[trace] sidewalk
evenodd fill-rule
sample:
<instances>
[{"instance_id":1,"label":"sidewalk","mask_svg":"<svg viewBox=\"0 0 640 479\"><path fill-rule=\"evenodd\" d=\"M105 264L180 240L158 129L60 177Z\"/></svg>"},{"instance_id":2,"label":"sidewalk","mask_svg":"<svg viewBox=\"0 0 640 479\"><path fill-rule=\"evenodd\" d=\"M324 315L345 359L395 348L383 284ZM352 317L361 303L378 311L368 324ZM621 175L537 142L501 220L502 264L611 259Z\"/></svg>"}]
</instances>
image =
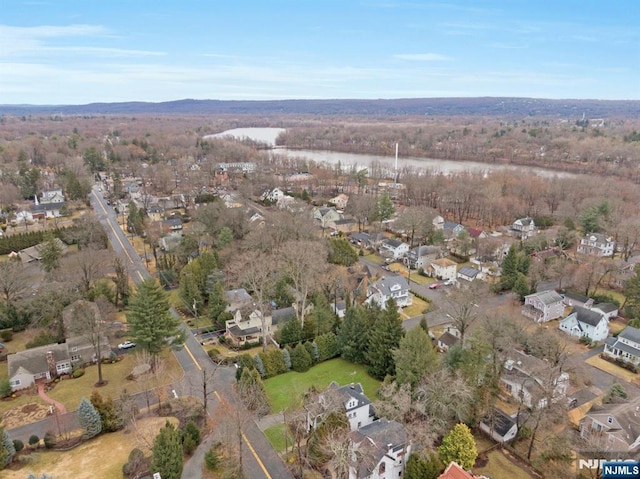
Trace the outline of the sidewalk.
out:
<instances>
[{"instance_id":1,"label":"sidewalk","mask_svg":"<svg viewBox=\"0 0 640 479\"><path fill-rule=\"evenodd\" d=\"M273 426L281 424L285 422L283 413L276 413L278 414L273 414L265 416L255 421L261 431L263 431Z\"/></svg>"}]
</instances>

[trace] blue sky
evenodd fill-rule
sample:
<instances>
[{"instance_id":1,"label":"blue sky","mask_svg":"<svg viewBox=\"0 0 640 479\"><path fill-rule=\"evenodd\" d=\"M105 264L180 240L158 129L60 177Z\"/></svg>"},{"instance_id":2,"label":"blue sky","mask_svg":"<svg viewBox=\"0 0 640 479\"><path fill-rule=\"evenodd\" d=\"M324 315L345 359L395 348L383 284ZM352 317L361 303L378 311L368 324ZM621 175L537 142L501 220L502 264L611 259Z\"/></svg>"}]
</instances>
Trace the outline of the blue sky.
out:
<instances>
[{"instance_id":1,"label":"blue sky","mask_svg":"<svg viewBox=\"0 0 640 479\"><path fill-rule=\"evenodd\" d=\"M640 2L635 0L511 0L493 1L295 0L217 1L83 0L3 1L0 18L0 104L77 104L120 101L165 101L187 98L233 100L510 96L548 98L640 99Z\"/></svg>"}]
</instances>

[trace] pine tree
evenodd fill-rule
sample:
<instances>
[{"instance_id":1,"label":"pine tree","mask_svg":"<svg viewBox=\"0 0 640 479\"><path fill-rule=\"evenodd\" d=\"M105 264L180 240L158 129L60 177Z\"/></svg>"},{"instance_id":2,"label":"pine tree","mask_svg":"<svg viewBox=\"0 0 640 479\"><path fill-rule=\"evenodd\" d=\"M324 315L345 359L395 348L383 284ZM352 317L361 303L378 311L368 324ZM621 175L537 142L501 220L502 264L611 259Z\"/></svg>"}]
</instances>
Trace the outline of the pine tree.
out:
<instances>
[{"instance_id":1,"label":"pine tree","mask_svg":"<svg viewBox=\"0 0 640 479\"><path fill-rule=\"evenodd\" d=\"M507 254L503 260L501 267L502 273L500 287L503 290L510 290L513 286L517 278L518 270L518 262L517 253L515 247L511 246Z\"/></svg>"},{"instance_id":2,"label":"pine tree","mask_svg":"<svg viewBox=\"0 0 640 479\"><path fill-rule=\"evenodd\" d=\"M367 349L369 332L371 323L370 318L365 309L359 306L349 308L346 312L345 317L338 330L337 339L339 349L343 358L355 363L365 363L365 353Z\"/></svg>"},{"instance_id":3,"label":"pine tree","mask_svg":"<svg viewBox=\"0 0 640 479\"><path fill-rule=\"evenodd\" d=\"M97 389L92 392L90 397L90 401L100 416L103 432L113 432L119 429L122 425L122 421L115 403L113 399L110 396L105 399L103 398Z\"/></svg>"},{"instance_id":4,"label":"pine tree","mask_svg":"<svg viewBox=\"0 0 640 479\"><path fill-rule=\"evenodd\" d=\"M525 297L530 293L530 289L525 275L521 273L517 273L517 278L513 286L513 292L518 294L520 301L524 301Z\"/></svg>"},{"instance_id":5,"label":"pine tree","mask_svg":"<svg viewBox=\"0 0 640 479\"><path fill-rule=\"evenodd\" d=\"M180 433L171 422L167 421L165 425L156 437L152 449L151 468L153 472L158 472L163 479L180 479L183 467L183 451L181 441Z\"/></svg>"},{"instance_id":6,"label":"pine tree","mask_svg":"<svg viewBox=\"0 0 640 479\"><path fill-rule=\"evenodd\" d=\"M383 310L374 323L368 336L368 347L365 355L367 367L367 371L375 378L382 380L388 375L393 376L395 373L395 363L393 350L397 349L404 334L402 326L402 321L398 312L396 304L393 299L389 299Z\"/></svg>"},{"instance_id":7,"label":"pine tree","mask_svg":"<svg viewBox=\"0 0 640 479\"><path fill-rule=\"evenodd\" d=\"M287 371L291 370L292 365L291 360L289 349L285 348L282 351L283 358Z\"/></svg>"},{"instance_id":8,"label":"pine tree","mask_svg":"<svg viewBox=\"0 0 640 479\"><path fill-rule=\"evenodd\" d=\"M626 302L624 306L624 312L632 320L640 318L640 270L638 270L634 276L627 280L624 286L624 293L626 298Z\"/></svg>"},{"instance_id":9,"label":"pine tree","mask_svg":"<svg viewBox=\"0 0 640 479\"><path fill-rule=\"evenodd\" d=\"M88 399L82 398L79 405L77 413L78 421L80 425L85 431L84 437L88 439L97 436L102 430L102 424L100 416L98 412Z\"/></svg>"},{"instance_id":10,"label":"pine tree","mask_svg":"<svg viewBox=\"0 0 640 479\"><path fill-rule=\"evenodd\" d=\"M208 303L208 314L214 325L224 327L224 324L219 324L219 315L224 312L226 308L226 304L224 287L221 281L216 281L209 294Z\"/></svg>"},{"instance_id":11,"label":"pine tree","mask_svg":"<svg viewBox=\"0 0 640 479\"><path fill-rule=\"evenodd\" d=\"M40 262L43 268L46 272L50 272L58 268L59 266L63 251L58 239L51 233L46 233L43 244L39 248L41 258Z\"/></svg>"},{"instance_id":12,"label":"pine tree","mask_svg":"<svg viewBox=\"0 0 640 479\"><path fill-rule=\"evenodd\" d=\"M307 372L312 365L312 358L308 351L302 343L298 343L291 353L292 370L299 372Z\"/></svg>"},{"instance_id":13,"label":"pine tree","mask_svg":"<svg viewBox=\"0 0 640 479\"><path fill-rule=\"evenodd\" d=\"M443 438L442 443L438 450L439 457L443 464L448 464L454 461L466 470L470 470L473 466L478 455L474 438L469 428L464 424L460 423L455 425L451 431Z\"/></svg>"},{"instance_id":14,"label":"pine tree","mask_svg":"<svg viewBox=\"0 0 640 479\"><path fill-rule=\"evenodd\" d=\"M438 364L438 357L431 340L425 331L421 327L417 327L410 330L400 341L399 348L393 351L393 357L395 362L396 372L396 379L399 384L409 383L413 389L423 376L428 375L436 369Z\"/></svg>"},{"instance_id":15,"label":"pine tree","mask_svg":"<svg viewBox=\"0 0 640 479\"><path fill-rule=\"evenodd\" d=\"M155 357L167 346L167 339L172 337L172 344L181 344L184 340L183 334L180 328L180 321L170 313L170 306L166 294L154 279L148 279L139 284L136 294L130 299L127 320L132 340Z\"/></svg>"},{"instance_id":16,"label":"pine tree","mask_svg":"<svg viewBox=\"0 0 640 479\"><path fill-rule=\"evenodd\" d=\"M2 464L4 468L12 462L16 452L13 442L10 438L8 432L4 429L2 429L2 440L0 446L0 459L2 459Z\"/></svg>"},{"instance_id":17,"label":"pine tree","mask_svg":"<svg viewBox=\"0 0 640 479\"><path fill-rule=\"evenodd\" d=\"M256 368L260 375L263 379L266 375L266 371L261 357L257 354L256 354L253 359L255 364L255 368Z\"/></svg>"}]
</instances>

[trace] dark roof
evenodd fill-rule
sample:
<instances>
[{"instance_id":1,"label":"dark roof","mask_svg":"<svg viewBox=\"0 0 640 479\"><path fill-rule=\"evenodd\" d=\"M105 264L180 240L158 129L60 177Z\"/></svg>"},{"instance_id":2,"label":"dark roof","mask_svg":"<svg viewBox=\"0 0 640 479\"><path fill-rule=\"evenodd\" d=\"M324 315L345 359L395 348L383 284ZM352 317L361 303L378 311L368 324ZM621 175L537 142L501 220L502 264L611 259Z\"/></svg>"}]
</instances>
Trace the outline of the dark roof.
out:
<instances>
[{"instance_id":1,"label":"dark roof","mask_svg":"<svg viewBox=\"0 0 640 479\"><path fill-rule=\"evenodd\" d=\"M539 292L526 296L529 297L536 297L543 303L548 306L552 304L557 302L562 301L563 298L556 292L552 290L547 291Z\"/></svg>"},{"instance_id":2,"label":"dark roof","mask_svg":"<svg viewBox=\"0 0 640 479\"><path fill-rule=\"evenodd\" d=\"M383 241L383 243L393 248L396 248L403 244L403 242L396 239L387 239Z\"/></svg>"},{"instance_id":3,"label":"dark roof","mask_svg":"<svg viewBox=\"0 0 640 479\"><path fill-rule=\"evenodd\" d=\"M515 420L508 415L504 412L497 408L493 408L493 413L484 418L482 421L487 426L502 437L504 437L511 429L516 424Z\"/></svg>"},{"instance_id":4,"label":"dark roof","mask_svg":"<svg viewBox=\"0 0 640 479\"><path fill-rule=\"evenodd\" d=\"M170 219L165 220L161 223L164 225L173 226L177 226L182 225L182 220L179 218L172 218Z\"/></svg>"},{"instance_id":5,"label":"dark roof","mask_svg":"<svg viewBox=\"0 0 640 479\"><path fill-rule=\"evenodd\" d=\"M356 222L354 219L348 218L342 218L344 219L335 220L334 223L336 225L352 224Z\"/></svg>"},{"instance_id":6,"label":"dark roof","mask_svg":"<svg viewBox=\"0 0 640 479\"><path fill-rule=\"evenodd\" d=\"M282 322L285 322L296 316L296 310L292 307L286 307L288 308L283 308L272 311L271 315L272 319L272 325L276 325Z\"/></svg>"},{"instance_id":7,"label":"dark roof","mask_svg":"<svg viewBox=\"0 0 640 479\"><path fill-rule=\"evenodd\" d=\"M8 356L8 370L9 378L13 377L18 371L20 367L32 374L36 374L45 372L49 370L46 356L48 351L52 352L54 358L56 362L70 359L69 358L68 348L66 344L51 344L25 350Z\"/></svg>"},{"instance_id":8,"label":"dark roof","mask_svg":"<svg viewBox=\"0 0 640 479\"><path fill-rule=\"evenodd\" d=\"M424 245L422 246L416 247L410 250L409 255L412 256L418 256L416 257L424 256L436 253L437 255L440 251L439 248L434 246Z\"/></svg>"},{"instance_id":9,"label":"dark roof","mask_svg":"<svg viewBox=\"0 0 640 479\"><path fill-rule=\"evenodd\" d=\"M594 305L593 304L592 309L597 309L603 312L604 313L610 313L618 310L619 308L618 306L612 303L598 303Z\"/></svg>"},{"instance_id":10,"label":"dark roof","mask_svg":"<svg viewBox=\"0 0 640 479\"><path fill-rule=\"evenodd\" d=\"M396 291L397 289L392 290L391 288L396 285L400 285L400 291L405 291L409 289L409 285L406 278L400 275L395 275L393 276L386 276L377 281L374 286L379 289L380 292L386 296L391 296L393 291Z\"/></svg>"},{"instance_id":11,"label":"dark roof","mask_svg":"<svg viewBox=\"0 0 640 479\"><path fill-rule=\"evenodd\" d=\"M404 427L401 423L384 419L380 419L362 427L353 433L354 442L360 443L368 439L369 444L372 448L371 453L373 467L376 467L380 461L391 448L405 445L407 441L407 436ZM366 465L361 464L357 466L358 468L358 478L368 478L372 471L368 469Z\"/></svg>"},{"instance_id":12,"label":"dark roof","mask_svg":"<svg viewBox=\"0 0 640 479\"><path fill-rule=\"evenodd\" d=\"M582 307L577 306L573 308L572 312L575 312L578 321L589 325L595 327L599 324L603 317L601 313Z\"/></svg>"},{"instance_id":13,"label":"dark roof","mask_svg":"<svg viewBox=\"0 0 640 479\"><path fill-rule=\"evenodd\" d=\"M357 404L353 407L345 410L349 411L371 404L371 402L364 393L361 383L354 383L340 387L336 382L332 382L329 387L336 390L345 403L350 399L348 398L353 398L357 400Z\"/></svg>"},{"instance_id":14,"label":"dark roof","mask_svg":"<svg viewBox=\"0 0 640 479\"><path fill-rule=\"evenodd\" d=\"M243 337L255 334L261 331L259 327L253 327L245 329L242 329L237 326L238 325L234 325L230 327L229 326L228 330L231 335L235 337Z\"/></svg>"},{"instance_id":15,"label":"dark roof","mask_svg":"<svg viewBox=\"0 0 640 479\"><path fill-rule=\"evenodd\" d=\"M624 343L613 337L607 337L604 341L607 345L620 350L629 354L635 357L640 357L640 349L635 348L632 346Z\"/></svg>"},{"instance_id":16,"label":"dark roof","mask_svg":"<svg viewBox=\"0 0 640 479\"><path fill-rule=\"evenodd\" d=\"M575 292L567 291L564 295L565 298L568 298L582 303L586 303L590 299L589 297Z\"/></svg>"},{"instance_id":17,"label":"dark roof","mask_svg":"<svg viewBox=\"0 0 640 479\"><path fill-rule=\"evenodd\" d=\"M475 278L480 272L480 271L472 267L466 266L461 268L458 272L459 275L463 275L471 278Z\"/></svg>"},{"instance_id":18,"label":"dark roof","mask_svg":"<svg viewBox=\"0 0 640 479\"><path fill-rule=\"evenodd\" d=\"M456 344L459 340L460 339L455 336L448 331L444 333L438 338L438 342L444 343L447 347L451 347Z\"/></svg>"},{"instance_id":19,"label":"dark roof","mask_svg":"<svg viewBox=\"0 0 640 479\"><path fill-rule=\"evenodd\" d=\"M61 202L57 203L45 203L34 205L36 204L30 206L31 212L35 213L40 212L52 211L57 210L65 206L65 202Z\"/></svg>"},{"instance_id":20,"label":"dark roof","mask_svg":"<svg viewBox=\"0 0 640 479\"><path fill-rule=\"evenodd\" d=\"M618 336L620 338L624 338L635 342L640 344L640 329L635 328L631 326L627 326Z\"/></svg>"}]
</instances>

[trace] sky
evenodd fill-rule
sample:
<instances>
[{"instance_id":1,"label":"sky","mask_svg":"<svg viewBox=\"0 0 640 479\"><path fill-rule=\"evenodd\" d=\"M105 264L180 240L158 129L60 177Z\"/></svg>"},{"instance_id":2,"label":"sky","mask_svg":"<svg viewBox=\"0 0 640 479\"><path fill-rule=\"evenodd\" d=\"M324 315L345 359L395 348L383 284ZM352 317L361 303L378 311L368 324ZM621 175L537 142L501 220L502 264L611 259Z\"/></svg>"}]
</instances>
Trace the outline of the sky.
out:
<instances>
[{"instance_id":1,"label":"sky","mask_svg":"<svg viewBox=\"0 0 640 479\"><path fill-rule=\"evenodd\" d=\"M50 105L132 101L158 102L185 99L254 100L299 99L353 99L502 96L566 99L640 99L640 0L478 0L474 1L316 0L125 0L3 0L0 17L0 104L27 104Z\"/></svg>"}]
</instances>

